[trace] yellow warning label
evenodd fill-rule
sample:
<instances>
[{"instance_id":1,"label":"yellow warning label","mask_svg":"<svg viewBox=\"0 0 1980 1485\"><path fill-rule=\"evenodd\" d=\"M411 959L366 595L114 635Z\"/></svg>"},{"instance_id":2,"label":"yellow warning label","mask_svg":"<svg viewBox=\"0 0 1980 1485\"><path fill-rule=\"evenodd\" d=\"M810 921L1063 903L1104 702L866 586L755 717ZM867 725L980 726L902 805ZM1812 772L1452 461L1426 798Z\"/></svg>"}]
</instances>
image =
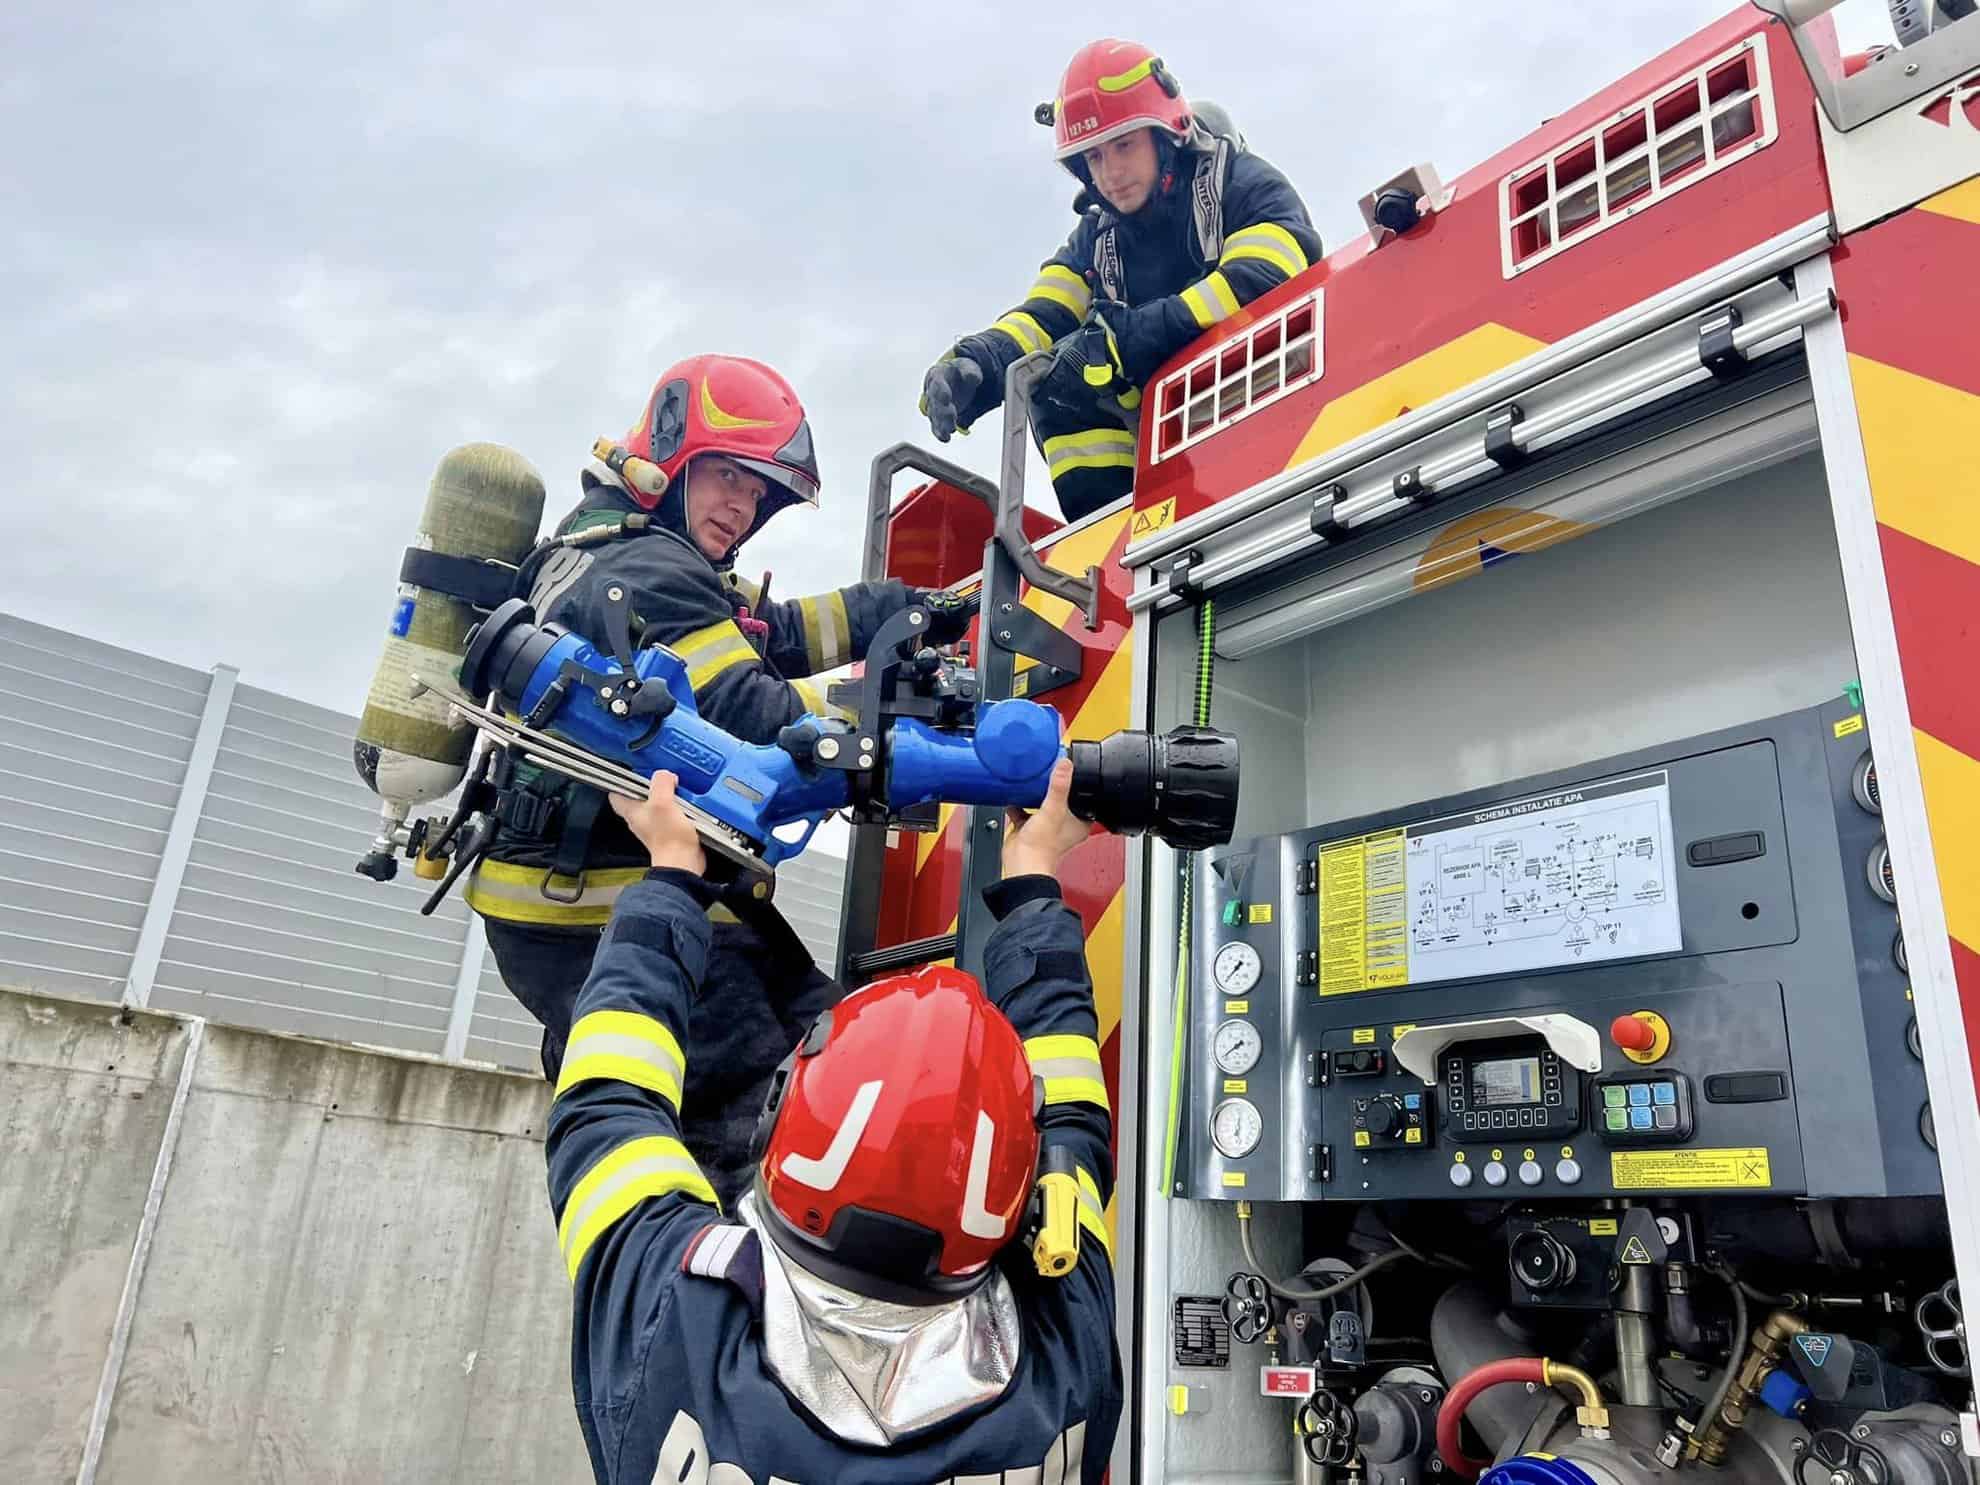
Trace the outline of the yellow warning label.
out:
<instances>
[{"instance_id":1,"label":"yellow warning label","mask_svg":"<svg viewBox=\"0 0 1980 1485\"><path fill-rule=\"evenodd\" d=\"M1400 1038L1404 1033L1415 1029L1415 1023L1406 1023L1396 1025L1391 1028L1391 1034L1392 1040Z\"/></svg>"},{"instance_id":2,"label":"yellow warning label","mask_svg":"<svg viewBox=\"0 0 1980 1485\"><path fill-rule=\"evenodd\" d=\"M1590 1220L1588 1228L1591 1236L1616 1236L1618 1231L1618 1219L1599 1218Z\"/></svg>"},{"instance_id":3,"label":"yellow warning label","mask_svg":"<svg viewBox=\"0 0 1980 1485\"><path fill-rule=\"evenodd\" d=\"M1032 668L1028 668L1013 675L1012 684L1012 696L1021 698L1027 696L1030 688Z\"/></svg>"},{"instance_id":4,"label":"yellow warning label","mask_svg":"<svg viewBox=\"0 0 1980 1485\"><path fill-rule=\"evenodd\" d=\"M1633 1234L1624 1244L1618 1256L1622 1264L1639 1266L1652 1264L1654 1260L1640 1237Z\"/></svg>"},{"instance_id":5,"label":"yellow warning label","mask_svg":"<svg viewBox=\"0 0 1980 1485\"><path fill-rule=\"evenodd\" d=\"M1172 523L1175 517L1176 497L1171 497L1155 505L1134 514L1130 534L1130 540L1137 540L1162 529Z\"/></svg>"},{"instance_id":6,"label":"yellow warning label","mask_svg":"<svg viewBox=\"0 0 1980 1485\"><path fill-rule=\"evenodd\" d=\"M1270 924L1273 920L1273 906L1269 903L1260 903L1249 906L1249 922L1254 925Z\"/></svg>"},{"instance_id":7,"label":"yellow warning label","mask_svg":"<svg viewBox=\"0 0 1980 1485\"><path fill-rule=\"evenodd\" d=\"M1532 1148L1525 1148L1522 1152L1522 1159L1526 1161L1532 1161L1536 1159L1536 1151Z\"/></svg>"},{"instance_id":8,"label":"yellow warning label","mask_svg":"<svg viewBox=\"0 0 1980 1485\"><path fill-rule=\"evenodd\" d=\"M1224 1011L1226 1015L1243 1015L1249 1013L1249 1004L1248 999L1229 999L1224 1002Z\"/></svg>"},{"instance_id":9,"label":"yellow warning label","mask_svg":"<svg viewBox=\"0 0 1980 1485\"><path fill-rule=\"evenodd\" d=\"M1834 736L1839 739L1854 734L1863 730L1865 726L1864 717L1859 713L1837 721L1833 727Z\"/></svg>"},{"instance_id":10,"label":"yellow warning label","mask_svg":"<svg viewBox=\"0 0 1980 1485\"><path fill-rule=\"evenodd\" d=\"M1241 1078L1226 1078L1223 1082L1223 1092L1228 1095L1235 1094L1245 1094L1248 1090L1248 1080Z\"/></svg>"},{"instance_id":11,"label":"yellow warning label","mask_svg":"<svg viewBox=\"0 0 1980 1485\"><path fill-rule=\"evenodd\" d=\"M1227 1171L1222 1174L1221 1181L1223 1186L1229 1188L1243 1188L1246 1184L1246 1173L1239 1171Z\"/></svg>"},{"instance_id":12,"label":"yellow warning label","mask_svg":"<svg viewBox=\"0 0 1980 1485\"><path fill-rule=\"evenodd\" d=\"M1320 991L1323 996L1398 986L1408 981L1407 938L1407 903L1404 831L1397 830L1322 845L1317 855L1320 895Z\"/></svg>"},{"instance_id":13,"label":"yellow warning label","mask_svg":"<svg viewBox=\"0 0 1980 1485\"><path fill-rule=\"evenodd\" d=\"M1612 1153L1612 1184L1621 1189L1665 1189L1766 1188L1772 1184L1768 1149L1761 1147L1720 1148L1649 1151L1618 1151Z\"/></svg>"},{"instance_id":14,"label":"yellow warning label","mask_svg":"<svg viewBox=\"0 0 1980 1485\"><path fill-rule=\"evenodd\" d=\"M1375 1027L1355 1028L1352 1034L1352 1042L1357 1045L1372 1044L1376 1039Z\"/></svg>"},{"instance_id":15,"label":"yellow warning label","mask_svg":"<svg viewBox=\"0 0 1980 1485\"><path fill-rule=\"evenodd\" d=\"M1453 1158L1454 1163L1462 1165L1467 1162L1467 1153L1461 1150L1454 1153Z\"/></svg>"},{"instance_id":16,"label":"yellow warning label","mask_svg":"<svg viewBox=\"0 0 1980 1485\"><path fill-rule=\"evenodd\" d=\"M1169 1403L1172 1413L1178 1416L1186 1415L1188 1402L1188 1387L1183 1384L1169 1387Z\"/></svg>"},{"instance_id":17,"label":"yellow warning label","mask_svg":"<svg viewBox=\"0 0 1980 1485\"><path fill-rule=\"evenodd\" d=\"M1354 1144L1357 1148L1368 1147L1371 1143L1371 1134L1366 1131L1355 1131L1353 1139Z\"/></svg>"},{"instance_id":18,"label":"yellow warning label","mask_svg":"<svg viewBox=\"0 0 1980 1485\"><path fill-rule=\"evenodd\" d=\"M1414 1127L1405 1130L1404 1143L1412 1145L1422 1143L1422 1129Z\"/></svg>"}]
</instances>

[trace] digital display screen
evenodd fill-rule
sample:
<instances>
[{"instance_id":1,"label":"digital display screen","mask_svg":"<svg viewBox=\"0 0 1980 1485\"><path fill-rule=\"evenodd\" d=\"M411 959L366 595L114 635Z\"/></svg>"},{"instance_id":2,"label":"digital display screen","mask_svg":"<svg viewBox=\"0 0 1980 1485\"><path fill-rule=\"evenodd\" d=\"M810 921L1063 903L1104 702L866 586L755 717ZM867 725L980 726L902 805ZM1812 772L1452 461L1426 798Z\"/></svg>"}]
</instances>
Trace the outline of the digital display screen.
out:
<instances>
[{"instance_id":1,"label":"digital display screen","mask_svg":"<svg viewBox=\"0 0 1980 1485\"><path fill-rule=\"evenodd\" d=\"M1539 1057L1531 1056L1475 1062L1470 1067L1471 1103L1475 1108L1488 1108L1541 1102Z\"/></svg>"}]
</instances>

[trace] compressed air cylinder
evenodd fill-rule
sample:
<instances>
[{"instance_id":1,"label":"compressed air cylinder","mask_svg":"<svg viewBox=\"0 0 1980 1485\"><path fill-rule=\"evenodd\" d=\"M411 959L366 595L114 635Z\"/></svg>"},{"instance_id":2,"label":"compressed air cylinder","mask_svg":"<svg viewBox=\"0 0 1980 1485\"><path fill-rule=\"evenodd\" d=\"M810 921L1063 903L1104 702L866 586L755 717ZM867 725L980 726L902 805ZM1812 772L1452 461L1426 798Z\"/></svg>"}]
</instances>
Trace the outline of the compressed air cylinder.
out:
<instances>
[{"instance_id":1,"label":"compressed air cylinder","mask_svg":"<svg viewBox=\"0 0 1980 1485\"><path fill-rule=\"evenodd\" d=\"M458 693L456 675L477 611L464 600L402 581L355 739L354 762L362 781L389 803L408 807L444 796L461 782L473 735L470 727L449 720L449 703ZM517 565L531 551L541 523L546 491L540 475L520 454L496 444L470 443L443 456L432 478L414 546L445 555ZM431 689L415 697L411 681L415 675Z\"/></svg>"}]
</instances>

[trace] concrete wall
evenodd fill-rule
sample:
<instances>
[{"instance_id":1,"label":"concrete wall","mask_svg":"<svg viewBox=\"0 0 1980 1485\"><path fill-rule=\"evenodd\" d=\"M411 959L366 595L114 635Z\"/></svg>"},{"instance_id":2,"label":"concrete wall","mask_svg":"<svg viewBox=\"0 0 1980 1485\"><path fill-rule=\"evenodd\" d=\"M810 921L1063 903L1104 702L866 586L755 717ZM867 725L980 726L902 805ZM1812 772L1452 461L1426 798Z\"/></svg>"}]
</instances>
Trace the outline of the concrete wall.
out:
<instances>
[{"instance_id":1,"label":"concrete wall","mask_svg":"<svg viewBox=\"0 0 1980 1485\"><path fill-rule=\"evenodd\" d=\"M549 1091L537 1079L82 1001L0 992L0 1267L0 1481L77 1481L94 1417L102 1433L97 1481L208 1485L218 1481L575 1483L590 1479L569 1396L568 1294L545 1196L541 1138ZM120 1302L129 1310L128 1345L116 1361ZM157 1191L155 1226L142 1242L147 1196Z\"/></svg>"}]
</instances>

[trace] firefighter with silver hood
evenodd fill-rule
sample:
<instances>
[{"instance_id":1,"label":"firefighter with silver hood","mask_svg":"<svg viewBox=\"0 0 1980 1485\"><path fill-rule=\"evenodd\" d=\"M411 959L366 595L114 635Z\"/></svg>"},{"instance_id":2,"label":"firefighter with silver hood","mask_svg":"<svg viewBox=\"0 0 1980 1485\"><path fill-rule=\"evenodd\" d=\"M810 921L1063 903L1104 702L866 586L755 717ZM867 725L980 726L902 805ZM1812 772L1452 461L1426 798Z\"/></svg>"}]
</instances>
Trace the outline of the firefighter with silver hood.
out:
<instances>
[{"instance_id":1,"label":"firefighter with silver hood","mask_svg":"<svg viewBox=\"0 0 1980 1485\"><path fill-rule=\"evenodd\" d=\"M734 570L739 548L782 508L818 505L819 480L809 425L796 393L771 367L740 357L701 354L664 371L631 430L617 444L602 439L583 474L581 502L528 561L519 584L538 616L603 645L608 639L607 590L629 593L634 645L666 644L685 661L701 717L749 742L768 743L801 715L828 711L823 689L806 679L860 657L880 625L914 600L932 604L936 643L961 637L972 607L889 580L777 603ZM574 1004L615 899L646 872L646 852L605 805L603 792L520 763L498 796L499 833L466 887L468 903L486 919L488 939L506 984L544 1026L543 1065L553 1083L570 1076L565 1046ZM698 1073L684 1091L687 1139L720 1192L732 1195L747 1178L749 1137L768 1076L795 1038L839 994L774 907L747 902L710 903L712 938L707 994L684 1031Z\"/></svg>"},{"instance_id":2,"label":"firefighter with silver hood","mask_svg":"<svg viewBox=\"0 0 1980 1485\"><path fill-rule=\"evenodd\" d=\"M1127 494L1132 480L1142 386L1166 360L1210 327L1304 270L1320 255L1321 244L1297 191L1277 169L1247 149L1232 124L1214 105L1193 106L1159 56L1137 43L1104 38L1082 48L1069 62L1054 100L1038 106L1036 118L1054 129L1056 157L1083 187L1074 205L1081 218L1064 246L1044 263L1025 298L984 331L960 339L925 374L921 406L935 436L944 442L1003 402L1006 369L1023 355L1053 348L1053 365L1032 396L1032 424L1065 516L1077 520Z\"/></svg>"},{"instance_id":3,"label":"firefighter with silver hood","mask_svg":"<svg viewBox=\"0 0 1980 1485\"><path fill-rule=\"evenodd\" d=\"M573 1385L594 1474L603 1485L731 1481L920 1485L948 1479L1023 1479L1046 1485L1098 1485L1106 1470L1123 1403L1106 1203L1112 1191L1111 1127L1081 920L1060 898L1059 864L1090 832L1067 808L1072 765L1061 761L1040 811L1008 832L1002 881L985 893L998 924L984 944L983 983L942 966L872 984L819 1015L778 1070L761 1115L752 1190L735 1209L718 1209L711 1183L681 1139L680 1072L696 1073L688 1027L725 989L713 980L705 858L666 773L655 774L649 801L610 800L644 844L651 869L621 894L581 998L547 1138L550 1190L563 1258L574 1285Z\"/></svg>"}]
</instances>

